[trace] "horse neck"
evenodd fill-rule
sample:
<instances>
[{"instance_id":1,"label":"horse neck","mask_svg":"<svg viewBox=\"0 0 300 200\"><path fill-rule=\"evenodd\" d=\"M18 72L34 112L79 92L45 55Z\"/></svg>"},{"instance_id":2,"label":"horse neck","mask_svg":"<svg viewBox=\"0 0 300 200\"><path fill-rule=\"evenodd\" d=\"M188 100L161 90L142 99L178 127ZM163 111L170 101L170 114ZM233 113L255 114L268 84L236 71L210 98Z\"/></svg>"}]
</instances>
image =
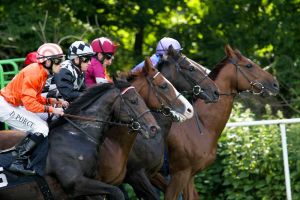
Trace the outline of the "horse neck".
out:
<instances>
[{"instance_id":1,"label":"horse neck","mask_svg":"<svg viewBox=\"0 0 300 200\"><path fill-rule=\"evenodd\" d=\"M230 95L230 93L235 91L235 85L233 84L235 79L235 73L229 73L224 69L219 72L217 77L214 81L219 89L220 93L228 93L228 95L220 95L220 100L216 103L210 104L206 104L199 100L196 103L195 109L205 128L205 129L209 131L209 134L214 134L218 138L222 132L225 127L227 122L229 119L233 106L234 99L234 95Z\"/></svg>"},{"instance_id":2,"label":"horse neck","mask_svg":"<svg viewBox=\"0 0 300 200\"><path fill-rule=\"evenodd\" d=\"M114 103L116 96L117 95L112 96L108 94L104 94L103 96L93 103L90 107L83 111L81 111L79 115L90 117L96 117L96 119L100 121L109 121L112 117L112 107ZM100 122L84 122L82 123L87 125L87 128L85 129L88 133L99 141L103 134L102 134L104 129L107 125L106 123ZM96 112L96 116L95 115Z\"/></svg>"},{"instance_id":3,"label":"horse neck","mask_svg":"<svg viewBox=\"0 0 300 200\"><path fill-rule=\"evenodd\" d=\"M141 77L137 78L133 81L131 83L134 88L135 86L136 91L140 94L147 106L149 107L149 97L150 87L147 82L146 77Z\"/></svg>"}]
</instances>

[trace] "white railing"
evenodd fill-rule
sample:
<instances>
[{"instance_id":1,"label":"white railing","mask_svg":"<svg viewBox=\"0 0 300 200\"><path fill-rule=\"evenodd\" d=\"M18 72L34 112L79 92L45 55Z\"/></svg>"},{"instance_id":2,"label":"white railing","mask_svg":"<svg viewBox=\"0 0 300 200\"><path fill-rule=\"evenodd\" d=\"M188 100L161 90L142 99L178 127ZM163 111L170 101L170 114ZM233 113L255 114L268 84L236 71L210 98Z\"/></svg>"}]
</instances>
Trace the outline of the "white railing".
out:
<instances>
[{"instance_id":1,"label":"white railing","mask_svg":"<svg viewBox=\"0 0 300 200\"><path fill-rule=\"evenodd\" d=\"M286 190L287 200L292 200L291 186L290 183L290 176L288 160L287 144L286 139L286 124L296 123L300 123L300 118L296 118L292 119L288 119L270 120L253 121L245 122L241 122L227 123L226 127L237 127L248 126L267 125L273 125L277 124L280 126L281 136L282 147L283 155L284 166L285 180Z\"/></svg>"}]
</instances>

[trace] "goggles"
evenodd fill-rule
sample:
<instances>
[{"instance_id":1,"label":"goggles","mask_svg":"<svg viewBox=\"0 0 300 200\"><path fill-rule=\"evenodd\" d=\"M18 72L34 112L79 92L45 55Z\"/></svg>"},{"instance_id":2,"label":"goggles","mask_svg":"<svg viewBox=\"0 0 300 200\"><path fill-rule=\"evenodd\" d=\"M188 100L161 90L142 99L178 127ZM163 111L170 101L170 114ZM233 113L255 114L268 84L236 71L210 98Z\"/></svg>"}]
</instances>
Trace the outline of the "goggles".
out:
<instances>
[{"instance_id":1,"label":"goggles","mask_svg":"<svg viewBox=\"0 0 300 200\"><path fill-rule=\"evenodd\" d=\"M61 58L53 58L49 59L56 65L59 65L61 63L65 60L64 57L59 57Z\"/></svg>"},{"instance_id":2,"label":"goggles","mask_svg":"<svg viewBox=\"0 0 300 200\"><path fill-rule=\"evenodd\" d=\"M80 61L86 63L90 62L92 57L90 56L82 56L84 57L79 57Z\"/></svg>"},{"instance_id":3,"label":"goggles","mask_svg":"<svg viewBox=\"0 0 300 200\"><path fill-rule=\"evenodd\" d=\"M104 58L107 60L114 59L114 57L112 53L103 53Z\"/></svg>"}]
</instances>

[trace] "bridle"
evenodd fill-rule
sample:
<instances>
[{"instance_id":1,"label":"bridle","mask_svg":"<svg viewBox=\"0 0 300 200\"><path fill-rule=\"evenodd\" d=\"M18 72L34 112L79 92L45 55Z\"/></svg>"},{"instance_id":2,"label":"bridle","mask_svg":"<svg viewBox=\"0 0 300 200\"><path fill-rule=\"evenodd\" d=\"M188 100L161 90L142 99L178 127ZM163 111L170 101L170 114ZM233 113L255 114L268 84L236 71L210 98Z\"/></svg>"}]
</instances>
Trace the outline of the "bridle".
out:
<instances>
[{"instance_id":1,"label":"bridle","mask_svg":"<svg viewBox=\"0 0 300 200\"><path fill-rule=\"evenodd\" d=\"M181 67L181 63L189 58L185 57L187 56L182 55L177 59L179 60L175 60L175 59L171 57L171 58L175 63L176 70L180 73L187 82L192 87L191 91L183 91L187 94L188 94L192 93L195 96L197 96L204 91L201 87L200 85L204 80L208 78L208 74L203 73L200 69L201 74L202 72L203 78L199 81L197 81L192 78L185 73L183 71L184 68ZM195 65L192 66L197 68L199 68ZM189 70L187 69L186 69L184 70Z\"/></svg>"},{"instance_id":2,"label":"bridle","mask_svg":"<svg viewBox=\"0 0 300 200\"><path fill-rule=\"evenodd\" d=\"M220 95L231 96L236 96L236 95L241 93L242 92L247 92L251 93L255 95L259 95L263 93L264 88L265 88L262 83L253 81L252 82L241 68L242 65L238 64L238 61L236 59L230 58L229 61L232 64L236 67L236 91L238 92L220 93ZM242 91L239 91L238 78L238 72L247 80L251 87L251 89ZM255 89L257 90L258 89L260 91L256 92Z\"/></svg>"},{"instance_id":3,"label":"bridle","mask_svg":"<svg viewBox=\"0 0 300 200\"><path fill-rule=\"evenodd\" d=\"M130 86L122 91L118 96L120 97L122 103L126 105L127 106L126 109L128 116L131 118L130 123L126 123L124 124L128 124L130 129L133 131L137 131L141 130L141 126L139 120L142 117L146 114L152 112L148 109L147 109L142 113L137 116L135 116L135 112L133 108L124 100L123 96L128 90L133 89L135 90L136 89L132 86ZM120 102L120 106L121 108L121 104Z\"/></svg>"},{"instance_id":4,"label":"bridle","mask_svg":"<svg viewBox=\"0 0 300 200\"><path fill-rule=\"evenodd\" d=\"M156 85L153 82L155 79L160 73L161 72L157 72L153 77L146 77L146 79L150 87L149 88L150 91L151 88L160 104L161 105L160 108L155 110L155 111L163 114L164 116L169 117L171 116L172 118L176 117L172 115L172 107L174 107L174 105L175 101L183 94L179 93L170 103L167 103L165 100L165 105L163 99L159 94L159 92ZM150 93L148 90L148 96ZM149 96L148 97L149 100Z\"/></svg>"},{"instance_id":5,"label":"bridle","mask_svg":"<svg viewBox=\"0 0 300 200\"><path fill-rule=\"evenodd\" d=\"M120 105L120 109L121 107L121 103L125 104L127 106L126 111L131 120L129 121L131 122L123 122L107 121L98 119L95 117L89 117L76 115L68 114L64 114L63 117L72 125L76 128L89 140L98 145L99 145L100 142L95 138L88 133L86 131L71 120L68 118L72 118L85 121L88 121L100 123L112 125L125 126L129 127L130 131L138 131L142 129L141 125L139 121L139 119L145 115L145 114L150 113L150 109L147 109L142 113L136 116L136 115L133 109L124 99L123 96L129 89L135 89L133 88L135 87L132 86L128 87L122 91L116 96L114 100L114 104L116 103L117 98L121 98Z\"/></svg>"}]
</instances>

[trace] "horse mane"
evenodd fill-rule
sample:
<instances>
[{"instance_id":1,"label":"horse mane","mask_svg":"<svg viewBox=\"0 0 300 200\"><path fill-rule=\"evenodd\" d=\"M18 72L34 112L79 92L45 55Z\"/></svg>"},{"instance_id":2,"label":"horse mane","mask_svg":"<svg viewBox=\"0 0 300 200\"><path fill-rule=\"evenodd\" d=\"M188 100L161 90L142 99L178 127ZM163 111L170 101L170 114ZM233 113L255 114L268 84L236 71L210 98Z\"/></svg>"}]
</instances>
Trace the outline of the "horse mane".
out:
<instances>
[{"instance_id":1,"label":"horse mane","mask_svg":"<svg viewBox=\"0 0 300 200\"><path fill-rule=\"evenodd\" d=\"M98 84L94 86L93 86L83 93L83 95L81 96L72 103L65 112L66 113L71 114L75 114L87 107L102 96L106 90L113 88L114 86L119 89L121 90L130 86L132 85L129 82L120 80L114 80L114 84L110 83L105 83L100 85Z\"/></svg>"},{"instance_id":2,"label":"horse mane","mask_svg":"<svg viewBox=\"0 0 300 200\"><path fill-rule=\"evenodd\" d=\"M73 115L78 113L86 108L102 96L107 90L112 88L115 87L121 90L130 86L132 85L129 82L120 80L115 80L114 83L104 83L100 85L98 84L89 88L79 97L73 102L70 105L65 111L65 113L69 114L73 114ZM56 120L55 120L50 124L50 128L63 124L67 121L62 117L61 117Z\"/></svg>"},{"instance_id":3,"label":"horse mane","mask_svg":"<svg viewBox=\"0 0 300 200\"><path fill-rule=\"evenodd\" d=\"M155 67L159 70L157 71L161 71L161 70L165 63L168 63L167 59L163 57L162 60L161 58L157 64L157 67Z\"/></svg>"},{"instance_id":4,"label":"horse mane","mask_svg":"<svg viewBox=\"0 0 300 200\"><path fill-rule=\"evenodd\" d=\"M228 62L229 57L227 56L226 56L217 64L216 65L211 71L208 76L209 76L210 79L215 80L217 77L219 73L222 69Z\"/></svg>"},{"instance_id":5,"label":"horse mane","mask_svg":"<svg viewBox=\"0 0 300 200\"><path fill-rule=\"evenodd\" d=\"M71 114L75 114L82 110L82 107L86 107L89 105L104 94L105 91L113 87L113 84L109 83L103 83L105 84L97 85L93 86L89 88L79 97L73 102L70 105L65 111L65 113Z\"/></svg>"}]
</instances>

